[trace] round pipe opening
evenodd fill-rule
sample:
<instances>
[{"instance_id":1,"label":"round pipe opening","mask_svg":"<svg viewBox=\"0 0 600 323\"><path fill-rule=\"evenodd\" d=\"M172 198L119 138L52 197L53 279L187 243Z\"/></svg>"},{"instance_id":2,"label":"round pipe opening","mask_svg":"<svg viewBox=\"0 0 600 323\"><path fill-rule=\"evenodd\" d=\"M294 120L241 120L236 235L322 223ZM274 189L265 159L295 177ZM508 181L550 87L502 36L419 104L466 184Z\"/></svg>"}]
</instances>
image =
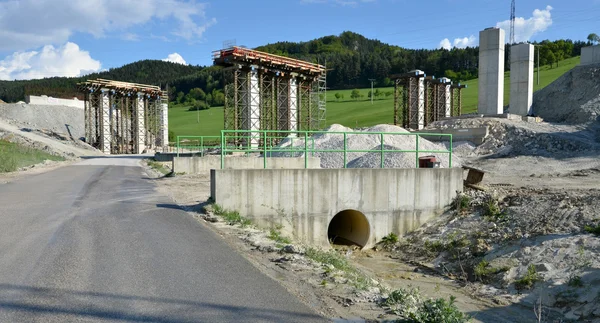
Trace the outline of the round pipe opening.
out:
<instances>
[{"instance_id":1,"label":"round pipe opening","mask_svg":"<svg viewBox=\"0 0 600 323\"><path fill-rule=\"evenodd\" d=\"M340 212L335 215L330 222L328 228L328 239L331 244L352 246L356 245L362 248L367 245L370 235L370 226L368 220L362 212L353 209L349 209Z\"/></svg>"}]
</instances>

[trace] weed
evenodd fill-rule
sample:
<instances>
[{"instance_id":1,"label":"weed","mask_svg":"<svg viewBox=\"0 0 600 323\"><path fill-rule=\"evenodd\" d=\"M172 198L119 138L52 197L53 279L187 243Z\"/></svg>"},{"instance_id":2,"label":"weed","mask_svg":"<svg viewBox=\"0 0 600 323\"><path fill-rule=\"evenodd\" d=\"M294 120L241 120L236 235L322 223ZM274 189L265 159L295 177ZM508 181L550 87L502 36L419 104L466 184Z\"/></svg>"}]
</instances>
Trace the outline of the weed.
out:
<instances>
[{"instance_id":1,"label":"weed","mask_svg":"<svg viewBox=\"0 0 600 323\"><path fill-rule=\"evenodd\" d=\"M223 209L220 205L214 204L213 209L214 214L223 218L228 225L234 225L239 224L243 228L251 225L252 221L244 217L240 216L239 212L235 211L231 211Z\"/></svg>"},{"instance_id":2,"label":"weed","mask_svg":"<svg viewBox=\"0 0 600 323\"><path fill-rule=\"evenodd\" d=\"M461 214L462 214L466 213L469 209L471 201L471 199L468 195L462 194L458 194L455 198L453 202L453 206L456 211Z\"/></svg>"},{"instance_id":3,"label":"weed","mask_svg":"<svg viewBox=\"0 0 600 323\"><path fill-rule=\"evenodd\" d=\"M576 251L575 267L578 269L589 267L593 264L589 256L586 256L585 252L585 248L582 244L580 247L579 245L577 252Z\"/></svg>"},{"instance_id":4,"label":"weed","mask_svg":"<svg viewBox=\"0 0 600 323\"><path fill-rule=\"evenodd\" d=\"M334 250L324 251L320 249L312 248L308 248L305 253L306 257L316 262L326 265L328 265L344 273L347 279L352 283L354 287L360 290L364 290L373 285L371 278L370 278L352 266L347 259ZM326 273L331 273L330 269L326 268Z\"/></svg>"},{"instance_id":5,"label":"weed","mask_svg":"<svg viewBox=\"0 0 600 323\"><path fill-rule=\"evenodd\" d=\"M498 274L498 273L507 271L510 268L506 267L502 267L498 268L490 266L489 262L482 260L475 266L474 271L475 277L482 282L486 283L489 282L489 278L493 275Z\"/></svg>"},{"instance_id":6,"label":"weed","mask_svg":"<svg viewBox=\"0 0 600 323\"><path fill-rule=\"evenodd\" d=\"M568 286L573 287L583 287L584 285L582 280L580 276L576 275L571 275L569 278L568 282Z\"/></svg>"},{"instance_id":7,"label":"weed","mask_svg":"<svg viewBox=\"0 0 600 323\"><path fill-rule=\"evenodd\" d=\"M584 231L588 233L594 234L595 235L600 236L600 224L596 226L590 226L586 225L584 228Z\"/></svg>"},{"instance_id":8,"label":"weed","mask_svg":"<svg viewBox=\"0 0 600 323\"><path fill-rule=\"evenodd\" d=\"M497 200L491 197L488 197L482 206L483 206L483 214L484 216L492 221L501 221L506 219L506 215L505 212L501 211Z\"/></svg>"},{"instance_id":9,"label":"weed","mask_svg":"<svg viewBox=\"0 0 600 323\"><path fill-rule=\"evenodd\" d=\"M439 240L431 241L433 240L426 240L424 243L424 248L431 253L437 253L441 252L445 250L445 247L443 243Z\"/></svg>"},{"instance_id":10,"label":"weed","mask_svg":"<svg viewBox=\"0 0 600 323\"><path fill-rule=\"evenodd\" d=\"M280 226L276 228L277 229L272 228L269 230L269 234L267 237L272 240L278 243L285 244L291 244L292 242L289 238L282 236L280 231L278 231L282 228Z\"/></svg>"},{"instance_id":11,"label":"weed","mask_svg":"<svg viewBox=\"0 0 600 323\"><path fill-rule=\"evenodd\" d=\"M409 317L417 312L422 301L422 297L418 288L414 288L410 285L408 289L400 289L392 291L382 304L385 308L386 307L395 314L405 317Z\"/></svg>"},{"instance_id":12,"label":"weed","mask_svg":"<svg viewBox=\"0 0 600 323\"><path fill-rule=\"evenodd\" d=\"M515 286L517 290L531 289L535 284L537 282L542 281L541 277L537 272L534 265L532 264L528 266L527 272L524 277L515 281Z\"/></svg>"},{"instance_id":13,"label":"weed","mask_svg":"<svg viewBox=\"0 0 600 323\"><path fill-rule=\"evenodd\" d=\"M163 173L161 174L166 175L170 173L170 171L159 162L154 161L156 160L149 159L147 162L148 166L157 171L158 172Z\"/></svg>"},{"instance_id":14,"label":"weed","mask_svg":"<svg viewBox=\"0 0 600 323\"><path fill-rule=\"evenodd\" d=\"M409 289L401 289L391 292L388 297L381 305L390 309L395 314L407 319L411 322L420 323L454 322L459 323L468 322L471 318L460 311L455 305L455 297L451 296L448 301L441 298L423 300L418 288L409 287ZM399 320L403 322L407 320Z\"/></svg>"},{"instance_id":15,"label":"weed","mask_svg":"<svg viewBox=\"0 0 600 323\"><path fill-rule=\"evenodd\" d=\"M457 323L470 322L470 317L458 309L455 304L455 297L451 296L447 302L444 298L430 299L423 302L416 313L410 317L414 322L423 323L452 322Z\"/></svg>"},{"instance_id":16,"label":"weed","mask_svg":"<svg viewBox=\"0 0 600 323\"><path fill-rule=\"evenodd\" d=\"M394 233L389 233L389 234L382 238L381 242L380 243L385 247L387 247L394 244L398 242L398 236Z\"/></svg>"}]
</instances>

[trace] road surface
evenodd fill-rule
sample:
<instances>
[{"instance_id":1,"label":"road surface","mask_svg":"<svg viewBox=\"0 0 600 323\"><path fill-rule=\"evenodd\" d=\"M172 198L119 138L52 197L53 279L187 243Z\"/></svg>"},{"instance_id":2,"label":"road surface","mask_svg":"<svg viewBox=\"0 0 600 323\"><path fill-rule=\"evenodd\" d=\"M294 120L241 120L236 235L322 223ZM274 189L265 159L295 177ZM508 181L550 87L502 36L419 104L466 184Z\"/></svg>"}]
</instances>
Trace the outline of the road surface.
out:
<instances>
[{"instance_id":1,"label":"road surface","mask_svg":"<svg viewBox=\"0 0 600 323\"><path fill-rule=\"evenodd\" d=\"M146 177L137 160L129 158L100 158L0 185L0 322L229 322L233 321L312 322L326 321L276 283L261 273L210 230L179 209L167 198L156 192L152 179Z\"/></svg>"}]
</instances>

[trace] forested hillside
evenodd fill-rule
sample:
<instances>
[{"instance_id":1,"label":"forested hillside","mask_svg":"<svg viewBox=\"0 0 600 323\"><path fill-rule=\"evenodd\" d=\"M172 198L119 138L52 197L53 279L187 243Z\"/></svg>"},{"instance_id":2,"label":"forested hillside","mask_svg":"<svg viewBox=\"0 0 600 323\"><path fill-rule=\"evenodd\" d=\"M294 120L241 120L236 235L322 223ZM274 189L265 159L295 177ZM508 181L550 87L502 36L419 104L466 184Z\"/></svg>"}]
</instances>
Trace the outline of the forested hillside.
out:
<instances>
[{"instance_id":1,"label":"forested hillside","mask_svg":"<svg viewBox=\"0 0 600 323\"><path fill-rule=\"evenodd\" d=\"M258 50L325 64L329 70L327 77L327 84L330 89L362 88L370 85L369 79L377 79L377 86L391 86L389 75L419 69L437 77L447 76L455 81L466 81L477 77L478 61L478 47L452 50L438 49L407 49L382 43L352 32L345 32L338 36L328 36L305 42L280 42L255 48ZM41 80L21 81L0 81L0 99L9 102L24 100L25 95L30 94L37 95L44 94L56 97L72 97L76 95L75 83L92 78L101 78L156 85L166 88L168 84L170 99L179 102L204 101L208 106L222 104L223 74L218 67L189 66L154 60L144 60L107 71L77 78L50 78ZM540 42L540 65L552 65L564 59L580 55L582 46L592 45L590 42L566 40ZM208 107L197 105L201 109Z\"/></svg>"}]
</instances>

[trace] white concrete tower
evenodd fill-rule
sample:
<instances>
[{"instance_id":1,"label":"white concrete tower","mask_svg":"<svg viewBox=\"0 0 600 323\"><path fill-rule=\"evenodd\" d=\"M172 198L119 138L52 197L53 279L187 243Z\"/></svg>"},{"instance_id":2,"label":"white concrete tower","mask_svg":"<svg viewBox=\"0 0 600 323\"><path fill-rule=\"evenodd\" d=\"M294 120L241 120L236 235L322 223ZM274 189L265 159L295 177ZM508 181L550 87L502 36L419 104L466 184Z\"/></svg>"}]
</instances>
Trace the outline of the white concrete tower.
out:
<instances>
[{"instance_id":1,"label":"white concrete tower","mask_svg":"<svg viewBox=\"0 0 600 323\"><path fill-rule=\"evenodd\" d=\"M260 107L261 103L260 92L259 76L257 66L252 66L252 69L249 75L248 83L249 87L249 102L247 110L249 123L248 121L249 128L252 132L250 134L250 143L251 149L257 149L259 145L260 137L260 133L255 131L260 131Z\"/></svg>"},{"instance_id":2,"label":"white concrete tower","mask_svg":"<svg viewBox=\"0 0 600 323\"><path fill-rule=\"evenodd\" d=\"M534 70L534 45L524 43L522 44L518 44L511 47L511 61L510 84L510 113L522 116L526 116L531 114L533 94Z\"/></svg>"},{"instance_id":3,"label":"white concrete tower","mask_svg":"<svg viewBox=\"0 0 600 323\"><path fill-rule=\"evenodd\" d=\"M297 75L292 73L292 79L290 80L289 91L289 119L290 131L298 131L298 101L297 96L298 92L297 79ZM295 137L297 134L289 134Z\"/></svg>"},{"instance_id":4,"label":"white concrete tower","mask_svg":"<svg viewBox=\"0 0 600 323\"><path fill-rule=\"evenodd\" d=\"M139 92L137 95L136 107L135 112L136 121L135 129L137 130L136 134L135 143L136 148L134 152L136 154L140 154L144 152L146 148L146 135L145 112L145 100L144 93Z\"/></svg>"},{"instance_id":5,"label":"white concrete tower","mask_svg":"<svg viewBox=\"0 0 600 323\"><path fill-rule=\"evenodd\" d=\"M168 102L167 104L165 100L165 103L161 103L160 120L160 129L161 133L160 135L162 148L167 150L169 143L169 139L168 112Z\"/></svg>"},{"instance_id":6,"label":"white concrete tower","mask_svg":"<svg viewBox=\"0 0 600 323\"><path fill-rule=\"evenodd\" d=\"M451 116L452 108L451 104L452 100L451 86L452 82L451 79L444 77L440 78L440 83L442 83L442 91L441 95L443 107L444 108L441 114L444 117L449 117Z\"/></svg>"},{"instance_id":7,"label":"white concrete tower","mask_svg":"<svg viewBox=\"0 0 600 323\"><path fill-rule=\"evenodd\" d=\"M102 145L101 146L103 153L107 154L111 154L112 132L111 122L112 116L110 102L110 90L106 89L101 89L101 105L102 117L101 115L102 120L101 141Z\"/></svg>"},{"instance_id":8,"label":"white concrete tower","mask_svg":"<svg viewBox=\"0 0 600 323\"><path fill-rule=\"evenodd\" d=\"M479 36L480 40L479 49L479 81L478 104L478 113L487 115L502 114L503 110L504 81L505 37L505 31L498 28L489 28L480 32Z\"/></svg>"}]
</instances>

